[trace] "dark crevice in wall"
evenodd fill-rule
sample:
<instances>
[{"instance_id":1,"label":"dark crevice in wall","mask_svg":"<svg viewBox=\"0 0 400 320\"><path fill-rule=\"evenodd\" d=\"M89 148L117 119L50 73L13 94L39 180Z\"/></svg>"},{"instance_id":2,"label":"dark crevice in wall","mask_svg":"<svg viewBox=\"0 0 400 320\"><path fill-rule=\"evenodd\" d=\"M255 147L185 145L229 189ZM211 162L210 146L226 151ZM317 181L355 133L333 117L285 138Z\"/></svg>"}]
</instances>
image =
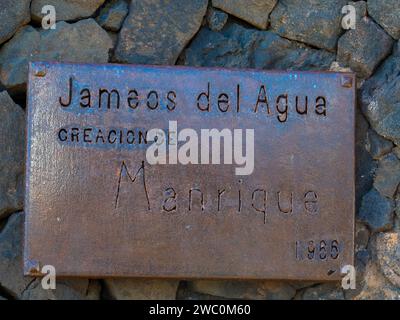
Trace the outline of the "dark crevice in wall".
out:
<instances>
[{"instance_id":1,"label":"dark crevice in wall","mask_svg":"<svg viewBox=\"0 0 400 320\"><path fill-rule=\"evenodd\" d=\"M2 287L1 282L0 284L0 296L1 296L7 299L8 300L16 300L16 299L6 288Z\"/></svg>"},{"instance_id":2,"label":"dark crevice in wall","mask_svg":"<svg viewBox=\"0 0 400 320\"><path fill-rule=\"evenodd\" d=\"M1 219L0 220L0 234L1 232L4 228L7 223L9 216L6 217Z\"/></svg>"},{"instance_id":3,"label":"dark crevice in wall","mask_svg":"<svg viewBox=\"0 0 400 320\"><path fill-rule=\"evenodd\" d=\"M104 280L100 279L99 278L100 288L100 300L112 300L114 299L111 295L105 284Z\"/></svg>"}]
</instances>

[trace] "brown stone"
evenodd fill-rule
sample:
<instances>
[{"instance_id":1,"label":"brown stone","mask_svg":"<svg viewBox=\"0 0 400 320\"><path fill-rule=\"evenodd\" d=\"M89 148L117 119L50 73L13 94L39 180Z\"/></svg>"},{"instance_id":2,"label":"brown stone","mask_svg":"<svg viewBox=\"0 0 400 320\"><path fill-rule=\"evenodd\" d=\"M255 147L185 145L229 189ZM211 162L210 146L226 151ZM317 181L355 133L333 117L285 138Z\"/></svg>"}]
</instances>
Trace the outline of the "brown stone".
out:
<instances>
[{"instance_id":1,"label":"brown stone","mask_svg":"<svg viewBox=\"0 0 400 320\"><path fill-rule=\"evenodd\" d=\"M357 282L359 287L356 290L355 295L351 290L345 291L346 297L355 300L400 300L400 290L391 284L382 274L374 261L369 261L366 267L365 272L361 275L357 272L356 277L362 276L362 280Z\"/></svg>"},{"instance_id":2,"label":"brown stone","mask_svg":"<svg viewBox=\"0 0 400 320\"><path fill-rule=\"evenodd\" d=\"M382 272L389 281L395 286L400 287L400 236L398 232L388 232L386 233L379 233L376 238L376 259L379 266Z\"/></svg>"}]
</instances>

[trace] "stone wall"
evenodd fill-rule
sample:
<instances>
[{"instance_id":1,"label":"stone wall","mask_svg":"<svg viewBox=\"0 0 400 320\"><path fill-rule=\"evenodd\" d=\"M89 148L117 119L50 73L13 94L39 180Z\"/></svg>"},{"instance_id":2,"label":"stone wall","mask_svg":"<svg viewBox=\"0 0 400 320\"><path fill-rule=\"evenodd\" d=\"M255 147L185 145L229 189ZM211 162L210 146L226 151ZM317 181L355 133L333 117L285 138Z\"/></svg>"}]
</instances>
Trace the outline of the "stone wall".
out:
<instances>
[{"instance_id":1,"label":"stone wall","mask_svg":"<svg viewBox=\"0 0 400 320\"><path fill-rule=\"evenodd\" d=\"M398 187L400 178L400 0L373 0L350 2L356 9L355 29L343 30L341 8L349 2L345 0L142 0L89 0L85 1L63 0L0 0L0 299L211 299L241 298L250 299L400 299L400 194ZM24 141L27 65L30 60L49 60L98 63L106 62L203 66L296 70L354 70L358 75L357 142L356 254L357 286L355 290L343 290L339 283L323 283L272 281L147 280L137 279L99 280L75 279L58 280L57 290L42 290L39 279L22 277L22 249L24 162ZM42 7L47 4L55 5L57 20L56 29L45 30L41 27Z\"/></svg>"}]
</instances>

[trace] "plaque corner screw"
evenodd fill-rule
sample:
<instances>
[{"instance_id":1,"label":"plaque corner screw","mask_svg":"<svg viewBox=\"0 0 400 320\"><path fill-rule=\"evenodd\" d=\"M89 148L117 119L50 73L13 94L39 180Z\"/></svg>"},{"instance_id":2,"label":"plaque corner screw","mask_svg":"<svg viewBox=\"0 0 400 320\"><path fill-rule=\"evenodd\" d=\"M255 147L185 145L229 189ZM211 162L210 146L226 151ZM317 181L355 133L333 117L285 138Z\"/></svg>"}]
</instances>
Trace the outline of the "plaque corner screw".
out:
<instances>
[{"instance_id":1,"label":"plaque corner screw","mask_svg":"<svg viewBox=\"0 0 400 320\"><path fill-rule=\"evenodd\" d=\"M39 69L41 70L37 70L35 73L35 76L40 77L44 77L46 74L46 70L44 69Z\"/></svg>"},{"instance_id":2,"label":"plaque corner screw","mask_svg":"<svg viewBox=\"0 0 400 320\"><path fill-rule=\"evenodd\" d=\"M341 80L341 86L347 88L351 88L353 85L353 77L349 75L342 75Z\"/></svg>"}]
</instances>

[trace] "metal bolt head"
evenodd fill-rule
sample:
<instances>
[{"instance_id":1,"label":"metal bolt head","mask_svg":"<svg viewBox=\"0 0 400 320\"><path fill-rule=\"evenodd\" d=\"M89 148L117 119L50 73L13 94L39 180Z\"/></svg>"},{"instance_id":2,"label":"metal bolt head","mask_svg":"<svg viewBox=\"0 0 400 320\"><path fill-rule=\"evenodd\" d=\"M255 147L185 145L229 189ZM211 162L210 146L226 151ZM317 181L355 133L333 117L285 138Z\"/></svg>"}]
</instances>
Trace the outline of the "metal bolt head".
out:
<instances>
[{"instance_id":1,"label":"metal bolt head","mask_svg":"<svg viewBox=\"0 0 400 320\"><path fill-rule=\"evenodd\" d=\"M44 77L46 74L46 70L44 69L40 69L35 72L35 76L40 77Z\"/></svg>"},{"instance_id":2,"label":"metal bolt head","mask_svg":"<svg viewBox=\"0 0 400 320\"><path fill-rule=\"evenodd\" d=\"M353 85L353 77L349 75L343 75L341 78L341 83L342 87L349 88L351 88Z\"/></svg>"}]
</instances>

